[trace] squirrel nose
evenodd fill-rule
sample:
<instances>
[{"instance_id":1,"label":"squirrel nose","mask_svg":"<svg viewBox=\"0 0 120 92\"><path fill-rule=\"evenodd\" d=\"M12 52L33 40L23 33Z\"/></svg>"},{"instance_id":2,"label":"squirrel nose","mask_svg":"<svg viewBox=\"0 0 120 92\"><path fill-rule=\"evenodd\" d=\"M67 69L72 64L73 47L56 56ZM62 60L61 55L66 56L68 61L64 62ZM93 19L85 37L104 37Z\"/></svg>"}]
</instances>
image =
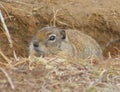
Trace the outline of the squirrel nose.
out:
<instances>
[{"instance_id":1,"label":"squirrel nose","mask_svg":"<svg viewBox=\"0 0 120 92\"><path fill-rule=\"evenodd\" d=\"M33 42L33 46L37 48L38 46L39 48L39 43L37 42Z\"/></svg>"}]
</instances>

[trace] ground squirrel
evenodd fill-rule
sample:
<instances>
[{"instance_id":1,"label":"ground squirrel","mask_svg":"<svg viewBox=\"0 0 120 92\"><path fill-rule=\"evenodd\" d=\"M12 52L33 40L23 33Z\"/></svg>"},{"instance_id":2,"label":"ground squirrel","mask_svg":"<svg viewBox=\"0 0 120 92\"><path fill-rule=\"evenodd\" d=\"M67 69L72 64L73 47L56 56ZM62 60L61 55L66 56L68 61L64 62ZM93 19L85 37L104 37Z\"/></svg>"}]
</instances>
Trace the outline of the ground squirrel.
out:
<instances>
[{"instance_id":1,"label":"ground squirrel","mask_svg":"<svg viewBox=\"0 0 120 92\"><path fill-rule=\"evenodd\" d=\"M50 26L46 26L48 27L45 27L38 31L32 39L32 41L30 43L30 55L39 56L45 56L50 55L54 54L52 55L70 56L72 57L73 56L78 57L82 59L89 58L87 57L94 56L100 58L102 57L102 51L99 45L94 39L87 35L77 30L67 29L66 30L55 27Z\"/></svg>"}]
</instances>

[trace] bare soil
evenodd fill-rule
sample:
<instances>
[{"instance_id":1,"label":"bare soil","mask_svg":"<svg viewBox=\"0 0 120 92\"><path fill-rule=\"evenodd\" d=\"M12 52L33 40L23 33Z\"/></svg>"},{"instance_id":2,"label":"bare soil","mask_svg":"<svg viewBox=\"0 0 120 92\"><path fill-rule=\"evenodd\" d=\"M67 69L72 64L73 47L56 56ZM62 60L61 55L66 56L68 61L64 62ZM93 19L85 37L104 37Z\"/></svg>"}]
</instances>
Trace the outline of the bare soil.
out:
<instances>
[{"instance_id":1,"label":"bare soil","mask_svg":"<svg viewBox=\"0 0 120 92\"><path fill-rule=\"evenodd\" d=\"M11 48L4 29L2 24L0 21L0 81L0 92L32 92L109 92L119 92L120 88L120 41L113 41L120 38L120 1L118 0L77 0L0 0L0 10L3 15L11 36L13 44L13 48ZM99 60L91 58L84 60L79 60L69 59L65 60L60 58L54 58L52 57L48 59L38 58L28 58L28 49L31 38L38 29L43 27L47 25L51 25L63 28L69 28L76 29L85 33L93 37L100 45L103 50L103 52L105 59L103 60ZM17 63L13 53L13 49L16 51L16 54L19 59Z\"/></svg>"}]
</instances>

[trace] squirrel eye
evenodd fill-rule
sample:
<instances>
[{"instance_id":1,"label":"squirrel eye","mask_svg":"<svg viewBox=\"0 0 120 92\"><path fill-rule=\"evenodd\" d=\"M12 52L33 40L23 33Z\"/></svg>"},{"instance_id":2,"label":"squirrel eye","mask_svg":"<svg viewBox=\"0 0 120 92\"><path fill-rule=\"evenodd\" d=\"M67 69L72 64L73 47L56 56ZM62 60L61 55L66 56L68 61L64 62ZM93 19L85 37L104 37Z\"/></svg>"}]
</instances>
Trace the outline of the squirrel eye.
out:
<instances>
[{"instance_id":1,"label":"squirrel eye","mask_svg":"<svg viewBox=\"0 0 120 92\"><path fill-rule=\"evenodd\" d=\"M56 36L55 35L51 35L49 38L50 41L54 41L56 38Z\"/></svg>"}]
</instances>

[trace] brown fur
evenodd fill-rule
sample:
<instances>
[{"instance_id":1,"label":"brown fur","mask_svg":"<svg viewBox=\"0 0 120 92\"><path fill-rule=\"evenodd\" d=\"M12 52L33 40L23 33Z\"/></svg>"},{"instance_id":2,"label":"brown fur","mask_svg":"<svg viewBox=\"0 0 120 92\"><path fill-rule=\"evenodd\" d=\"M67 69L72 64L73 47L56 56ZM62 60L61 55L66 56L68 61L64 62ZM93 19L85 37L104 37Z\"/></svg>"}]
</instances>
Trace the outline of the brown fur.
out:
<instances>
[{"instance_id":1,"label":"brown fur","mask_svg":"<svg viewBox=\"0 0 120 92\"><path fill-rule=\"evenodd\" d=\"M43 29L39 30L33 38L30 45L30 55L41 56L41 55L44 56L51 55L51 54L63 56L67 56L80 57L82 59L83 59L93 56L100 58L102 58L102 51L99 45L94 39L87 35L80 32L81 31L75 30L70 30L72 29L65 30L54 27L44 27ZM52 41L53 40L49 40L49 36L51 36L51 35L56 37L56 39ZM37 47L35 47L33 45L35 42L35 46L37 45Z\"/></svg>"}]
</instances>

